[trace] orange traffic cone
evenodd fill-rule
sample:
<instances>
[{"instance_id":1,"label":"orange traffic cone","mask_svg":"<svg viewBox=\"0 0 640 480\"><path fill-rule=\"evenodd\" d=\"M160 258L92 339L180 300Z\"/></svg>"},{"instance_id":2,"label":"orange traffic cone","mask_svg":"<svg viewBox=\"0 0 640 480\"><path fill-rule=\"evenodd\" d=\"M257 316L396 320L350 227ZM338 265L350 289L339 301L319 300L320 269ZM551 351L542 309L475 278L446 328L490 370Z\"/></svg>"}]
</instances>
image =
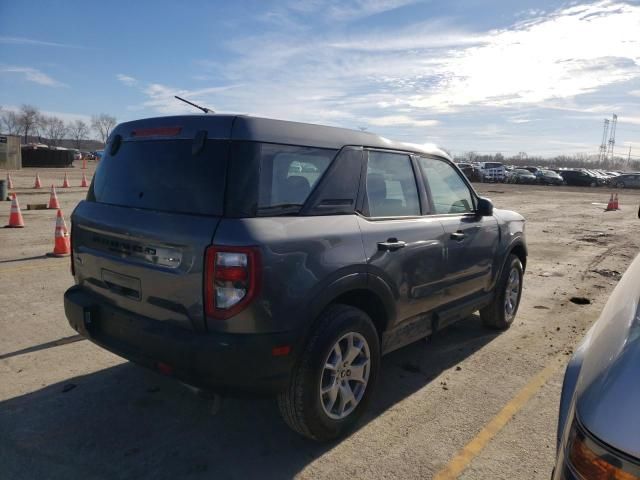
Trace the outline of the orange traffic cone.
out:
<instances>
[{"instance_id":1,"label":"orange traffic cone","mask_svg":"<svg viewBox=\"0 0 640 480\"><path fill-rule=\"evenodd\" d=\"M616 210L620 210L619 206L618 195L616 192L613 203L613 208Z\"/></svg>"},{"instance_id":2,"label":"orange traffic cone","mask_svg":"<svg viewBox=\"0 0 640 480\"><path fill-rule=\"evenodd\" d=\"M61 209L58 209L57 213L55 231L54 250L48 255L58 257L62 257L67 256L71 253L69 236L64 218Z\"/></svg>"},{"instance_id":3,"label":"orange traffic cone","mask_svg":"<svg viewBox=\"0 0 640 480\"><path fill-rule=\"evenodd\" d=\"M33 188L38 189L42 187L38 172L36 174L35 183Z\"/></svg>"},{"instance_id":4,"label":"orange traffic cone","mask_svg":"<svg viewBox=\"0 0 640 480\"><path fill-rule=\"evenodd\" d=\"M81 184L80 186L83 187L88 187L87 179L85 173L83 172Z\"/></svg>"},{"instance_id":5,"label":"orange traffic cone","mask_svg":"<svg viewBox=\"0 0 640 480\"><path fill-rule=\"evenodd\" d=\"M70 185L68 181L67 174L65 171L64 179L63 181L62 188L70 188Z\"/></svg>"},{"instance_id":6,"label":"orange traffic cone","mask_svg":"<svg viewBox=\"0 0 640 480\"><path fill-rule=\"evenodd\" d=\"M83 158L82 169L85 170L86 170L87 167L86 158Z\"/></svg>"},{"instance_id":7,"label":"orange traffic cone","mask_svg":"<svg viewBox=\"0 0 640 480\"><path fill-rule=\"evenodd\" d=\"M15 193L12 196L12 201L10 209L10 213L9 224L5 227L12 228L24 228L24 221L20 209L17 197Z\"/></svg>"},{"instance_id":8,"label":"orange traffic cone","mask_svg":"<svg viewBox=\"0 0 640 480\"><path fill-rule=\"evenodd\" d=\"M60 207L55 188L55 187L52 183L51 187L51 191L50 198L48 205L48 209L59 209Z\"/></svg>"},{"instance_id":9,"label":"orange traffic cone","mask_svg":"<svg viewBox=\"0 0 640 480\"><path fill-rule=\"evenodd\" d=\"M611 194L610 199L605 210L606 211L610 211L614 210L614 205L613 194Z\"/></svg>"},{"instance_id":10,"label":"orange traffic cone","mask_svg":"<svg viewBox=\"0 0 640 480\"><path fill-rule=\"evenodd\" d=\"M8 189L12 189L14 188L12 179L10 173L7 173L7 187Z\"/></svg>"}]
</instances>

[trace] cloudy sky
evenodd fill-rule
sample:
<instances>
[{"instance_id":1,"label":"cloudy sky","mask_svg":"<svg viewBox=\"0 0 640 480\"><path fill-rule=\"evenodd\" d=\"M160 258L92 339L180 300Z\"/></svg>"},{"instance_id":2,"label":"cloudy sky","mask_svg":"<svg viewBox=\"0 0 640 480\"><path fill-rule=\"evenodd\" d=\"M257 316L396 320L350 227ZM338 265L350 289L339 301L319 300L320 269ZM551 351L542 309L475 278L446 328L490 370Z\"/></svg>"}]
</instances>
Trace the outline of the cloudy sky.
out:
<instances>
[{"instance_id":1,"label":"cloudy sky","mask_svg":"<svg viewBox=\"0 0 640 480\"><path fill-rule=\"evenodd\" d=\"M601 139L603 118L618 114L617 153L640 158L640 1L560 2L556 1L454 0L449 1L405 0L192 1L114 1L107 2L67 1L32 2L0 1L0 105L10 109L26 102L68 118L81 118L105 111L121 120L193 111L172 98L175 93L218 110L366 129L395 139L417 143L437 142L454 152L475 151L548 155L596 152Z\"/></svg>"}]
</instances>

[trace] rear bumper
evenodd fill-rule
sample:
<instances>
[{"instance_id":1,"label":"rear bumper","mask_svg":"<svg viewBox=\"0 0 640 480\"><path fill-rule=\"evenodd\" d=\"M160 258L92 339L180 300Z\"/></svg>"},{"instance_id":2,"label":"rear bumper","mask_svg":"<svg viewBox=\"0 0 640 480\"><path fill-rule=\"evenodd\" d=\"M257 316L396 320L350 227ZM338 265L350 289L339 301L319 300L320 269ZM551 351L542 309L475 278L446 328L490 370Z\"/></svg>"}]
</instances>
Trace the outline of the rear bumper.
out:
<instances>
[{"instance_id":1,"label":"rear bumper","mask_svg":"<svg viewBox=\"0 0 640 480\"><path fill-rule=\"evenodd\" d=\"M115 307L99 296L91 293L79 286L74 286L65 292L64 298L65 312L70 325L81 335L107 350L134 362L155 370L159 370L193 386L209 390L226 393L244 392L262 394L272 394L284 390L288 384L289 374L294 362L294 350L285 356L272 356L272 348L294 344L295 336L291 333L263 334L224 334L209 332L196 332L155 320Z\"/></svg>"}]
</instances>

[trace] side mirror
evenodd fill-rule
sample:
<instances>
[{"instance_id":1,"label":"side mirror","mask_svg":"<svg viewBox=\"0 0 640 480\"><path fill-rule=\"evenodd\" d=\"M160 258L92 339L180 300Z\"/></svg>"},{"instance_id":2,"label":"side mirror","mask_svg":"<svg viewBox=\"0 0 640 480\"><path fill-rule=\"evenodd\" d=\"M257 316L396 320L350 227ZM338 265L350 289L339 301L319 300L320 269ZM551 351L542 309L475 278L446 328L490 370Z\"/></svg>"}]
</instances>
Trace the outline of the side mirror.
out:
<instances>
[{"instance_id":1,"label":"side mirror","mask_svg":"<svg viewBox=\"0 0 640 480\"><path fill-rule=\"evenodd\" d=\"M493 204L491 200L487 198L481 197L478 199L476 212L478 216L489 216L493 215Z\"/></svg>"}]
</instances>

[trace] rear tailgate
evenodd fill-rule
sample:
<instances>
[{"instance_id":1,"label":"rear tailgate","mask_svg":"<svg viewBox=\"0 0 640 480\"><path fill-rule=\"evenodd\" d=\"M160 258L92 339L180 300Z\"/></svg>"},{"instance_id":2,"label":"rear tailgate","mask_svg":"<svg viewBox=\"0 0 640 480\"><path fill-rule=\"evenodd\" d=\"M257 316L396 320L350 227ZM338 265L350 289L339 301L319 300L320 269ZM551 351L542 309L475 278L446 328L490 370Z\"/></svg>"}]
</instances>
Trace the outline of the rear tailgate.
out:
<instances>
[{"instance_id":1,"label":"rear tailgate","mask_svg":"<svg viewBox=\"0 0 640 480\"><path fill-rule=\"evenodd\" d=\"M160 321L173 323L185 328L202 330L206 328L203 303L203 271L205 250L210 244L223 212L224 192L229 146L230 120L212 117L195 116L191 117L167 117L126 123L118 126L111 136L92 182L86 201L80 203L72 215L72 243L76 282L121 308Z\"/></svg>"},{"instance_id":2,"label":"rear tailgate","mask_svg":"<svg viewBox=\"0 0 640 480\"><path fill-rule=\"evenodd\" d=\"M168 321L186 328L200 330L205 328L203 301L203 265L205 249L209 244L220 219L128 208L83 201L73 214L73 229L74 259L76 282L85 288L99 294L118 307L161 321Z\"/></svg>"}]
</instances>

